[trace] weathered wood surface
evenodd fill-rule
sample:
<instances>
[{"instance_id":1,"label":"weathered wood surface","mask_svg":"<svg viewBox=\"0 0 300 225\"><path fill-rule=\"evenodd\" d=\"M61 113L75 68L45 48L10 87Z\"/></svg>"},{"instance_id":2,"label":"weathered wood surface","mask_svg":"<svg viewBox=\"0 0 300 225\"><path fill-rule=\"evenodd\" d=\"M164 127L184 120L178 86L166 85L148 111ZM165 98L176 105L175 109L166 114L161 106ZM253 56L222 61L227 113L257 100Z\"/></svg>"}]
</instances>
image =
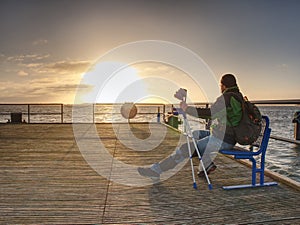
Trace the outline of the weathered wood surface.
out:
<instances>
[{"instance_id":1,"label":"weathered wood surface","mask_svg":"<svg viewBox=\"0 0 300 225\"><path fill-rule=\"evenodd\" d=\"M136 187L129 186L108 180L100 175L90 167L79 150L74 137L71 124L0 124L0 224L7 224L254 224L300 224L299 192L282 184L272 187L226 191L222 190L220 186L238 184L251 182L251 169L219 154L215 160L219 168L209 176L214 188L209 192L205 179L197 179L198 191L192 188L191 170L188 162L177 174L159 184ZM177 145L183 141L175 131L168 129L166 135L161 144L151 151L134 151L130 149L116 137L115 132L125 134L129 131L124 124L118 124L116 129L112 129L111 124L97 124L96 128L100 138L106 148L114 158L110 163L106 162L105 166L110 169L112 177L118 177L113 163L117 160L136 166L152 163L163 158L171 153ZM133 124L131 130L137 138L146 140L151 134L147 124ZM162 125L156 124L154 138L164 129ZM91 138L91 143L97 141ZM127 176L135 176L134 173ZM127 177L121 177L126 181ZM271 181L270 177L265 180Z\"/></svg>"}]
</instances>

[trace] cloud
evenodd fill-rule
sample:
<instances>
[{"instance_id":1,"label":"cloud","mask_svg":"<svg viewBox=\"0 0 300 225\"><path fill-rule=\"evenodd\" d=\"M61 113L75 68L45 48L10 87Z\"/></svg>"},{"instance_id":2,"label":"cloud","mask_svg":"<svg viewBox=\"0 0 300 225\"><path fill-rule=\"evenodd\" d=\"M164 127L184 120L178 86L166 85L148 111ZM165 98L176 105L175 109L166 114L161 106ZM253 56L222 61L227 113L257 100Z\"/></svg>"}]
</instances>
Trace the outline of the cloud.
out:
<instances>
[{"instance_id":1,"label":"cloud","mask_svg":"<svg viewBox=\"0 0 300 225\"><path fill-rule=\"evenodd\" d=\"M8 56L8 61L9 59L11 64L13 60L15 63L19 63L14 67L19 67L19 70L28 71L32 76L36 76L41 75L45 76L50 75L48 76L64 75L68 75L72 76L84 73L85 72L89 69L92 64L92 63L88 61L80 60L75 61L69 60L53 62L44 62L40 60L45 59L49 57L49 55L25 55L27 56L9 57Z\"/></svg>"},{"instance_id":2,"label":"cloud","mask_svg":"<svg viewBox=\"0 0 300 225\"><path fill-rule=\"evenodd\" d=\"M280 64L278 64L277 67L278 68L281 70L285 71L289 69L289 65L284 63Z\"/></svg>"},{"instance_id":3,"label":"cloud","mask_svg":"<svg viewBox=\"0 0 300 225\"><path fill-rule=\"evenodd\" d=\"M20 70L18 73L19 76L28 76L29 74L23 70Z\"/></svg>"},{"instance_id":4,"label":"cloud","mask_svg":"<svg viewBox=\"0 0 300 225\"><path fill-rule=\"evenodd\" d=\"M35 46L40 45L44 45L48 44L48 40L44 39L38 39L32 42L34 43L31 43Z\"/></svg>"},{"instance_id":5,"label":"cloud","mask_svg":"<svg viewBox=\"0 0 300 225\"><path fill-rule=\"evenodd\" d=\"M35 59L38 60L40 60L48 58L50 55L51 54L46 54L42 55L37 55Z\"/></svg>"},{"instance_id":6,"label":"cloud","mask_svg":"<svg viewBox=\"0 0 300 225\"><path fill-rule=\"evenodd\" d=\"M51 61L50 54L23 54L11 56L6 56L2 54L0 56L0 74L4 74L0 82L0 89L1 93L0 100L2 102L65 102L72 103L77 90L83 93L90 91L93 87L90 85L80 85L81 75L89 69L92 63L91 61L81 60L73 60ZM18 79L21 77L27 77L27 79Z\"/></svg>"},{"instance_id":7,"label":"cloud","mask_svg":"<svg viewBox=\"0 0 300 225\"><path fill-rule=\"evenodd\" d=\"M88 61L59 61L61 62L57 62L49 64L48 64L41 68L43 73L48 72L48 73L63 74L75 74L73 73L79 74L85 72L91 65L92 64Z\"/></svg>"},{"instance_id":8,"label":"cloud","mask_svg":"<svg viewBox=\"0 0 300 225\"><path fill-rule=\"evenodd\" d=\"M6 57L6 61L9 62L13 62L26 63L34 61L41 60L48 58L51 55L47 54L19 54L21 55L10 56Z\"/></svg>"},{"instance_id":9,"label":"cloud","mask_svg":"<svg viewBox=\"0 0 300 225\"><path fill-rule=\"evenodd\" d=\"M32 75L45 74L60 74L58 75L67 74L80 74L85 72L93 63L89 61L79 60L69 60L55 61L53 62L49 61L50 54L23 54L11 56L6 56L0 53L0 62L8 64L13 67L19 71L32 70ZM22 73L18 75L25 75Z\"/></svg>"},{"instance_id":10,"label":"cloud","mask_svg":"<svg viewBox=\"0 0 300 225\"><path fill-rule=\"evenodd\" d=\"M48 88L44 89L50 92L74 92L78 89L76 88L87 91L93 88L93 86L85 84L83 85L84 84L79 85L75 84L58 84L60 85L55 85L47 87Z\"/></svg>"},{"instance_id":11,"label":"cloud","mask_svg":"<svg viewBox=\"0 0 300 225\"><path fill-rule=\"evenodd\" d=\"M90 91L93 87L90 85L78 85L76 81L70 81L69 79L61 78L58 82L56 77L50 77L42 78L33 79L27 80L20 80L16 82L10 81L0 82L0 93L1 91L0 100L2 102L11 102L9 103L18 102L36 102L41 103L52 102L56 102L73 103L74 96L77 90L83 93Z\"/></svg>"},{"instance_id":12,"label":"cloud","mask_svg":"<svg viewBox=\"0 0 300 225\"><path fill-rule=\"evenodd\" d=\"M2 64L6 63L7 59L5 58L7 58L4 54L0 53L0 64Z\"/></svg>"},{"instance_id":13,"label":"cloud","mask_svg":"<svg viewBox=\"0 0 300 225\"><path fill-rule=\"evenodd\" d=\"M38 63L28 63L30 64L26 64L25 67L28 68L37 68L42 66L44 64Z\"/></svg>"}]
</instances>

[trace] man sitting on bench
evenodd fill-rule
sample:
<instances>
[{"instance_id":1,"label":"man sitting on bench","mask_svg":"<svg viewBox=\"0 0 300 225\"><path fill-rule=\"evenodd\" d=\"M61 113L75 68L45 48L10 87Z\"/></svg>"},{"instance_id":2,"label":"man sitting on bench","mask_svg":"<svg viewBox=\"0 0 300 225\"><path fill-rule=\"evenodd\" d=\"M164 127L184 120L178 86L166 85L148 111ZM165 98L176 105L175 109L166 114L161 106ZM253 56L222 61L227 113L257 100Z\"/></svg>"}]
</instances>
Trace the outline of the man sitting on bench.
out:
<instances>
[{"instance_id":1,"label":"man sitting on bench","mask_svg":"<svg viewBox=\"0 0 300 225\"><path fill-rule=\"evenodd\" d=\"M196 135L198 148L203 160L207 173L214 171L217 168L213 161L213 160L220 149L231 149L235 146L236 142L233 130L231 126L229 126L227 120L229 120L233 123L240 123L242 116L242 104L239 99L243 99L236 82L236 78L231 74L226 74L221 77L220 88L222 94L211 106L211 108L199 108L188 106L183 100L180 104L180 106L187 114L204 119L212 119L213 123L210 131L206 130L197 131L192 134ZM149 168L138 168L138 172L143 176L149 177L157 180L162 172L172 169L179 163L190 156L189 155L187 144L183 144L180 148L175 151L172 155L160 162L154 164ZM197 176L203 176L205 172L199 171ZM198 157L196 152L194 151L193 157Z\"/></svg>"}]
</instances>

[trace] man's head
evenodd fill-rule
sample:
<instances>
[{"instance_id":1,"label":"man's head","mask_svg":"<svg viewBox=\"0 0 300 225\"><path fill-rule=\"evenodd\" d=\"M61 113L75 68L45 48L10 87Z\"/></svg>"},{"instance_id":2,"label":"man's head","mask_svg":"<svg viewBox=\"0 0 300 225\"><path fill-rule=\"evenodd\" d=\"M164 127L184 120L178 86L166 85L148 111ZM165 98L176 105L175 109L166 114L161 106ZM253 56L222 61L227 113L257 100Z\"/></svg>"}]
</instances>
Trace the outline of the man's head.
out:
<instances>
[{"instance_id":1,"label":"man's head","mask_svg":"<svg viewBox=\"0 0 300 225\"><path fill-rule=\"evenodd\" d=\"M221 90L223 93L225 89L232 87L237 86L236 81L236 77L235 79L234 75L230 74L227 74L223 75L220 82L221 82Z\"/></svg>"}]
</instances>

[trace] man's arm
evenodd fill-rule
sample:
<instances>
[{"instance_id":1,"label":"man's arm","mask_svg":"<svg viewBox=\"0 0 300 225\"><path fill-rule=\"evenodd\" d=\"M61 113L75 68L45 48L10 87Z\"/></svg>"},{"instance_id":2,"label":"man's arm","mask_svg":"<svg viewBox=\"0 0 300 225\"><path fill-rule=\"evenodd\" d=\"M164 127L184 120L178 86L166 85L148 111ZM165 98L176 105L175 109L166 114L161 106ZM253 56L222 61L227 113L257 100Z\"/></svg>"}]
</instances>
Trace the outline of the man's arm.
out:
<instances>
[{"instance_id":1,"label":"man's arm","mask_svg":"<svg viewBox=\"0 0 300 225\"><path fill-rule=\"evenodd\" d=\"M207 119L211 118L211 113L210 108L204 108L188 106L186 103L187 102L182 101L180 104L180 106L186 113L190 115L198 118Z\"/></svg>"},{"instance_id":2,"label":"man's arm","mask_svg":"<svg viewBox=\"0 0 300 225\"><path fill-rule=\"evenodd\" d=\"M211 112L210 108L206 108L194 107L188 106L186 110L186 113L192 116L204 119L208 119L211 118Z\"/></svg>"}]
</instances>

